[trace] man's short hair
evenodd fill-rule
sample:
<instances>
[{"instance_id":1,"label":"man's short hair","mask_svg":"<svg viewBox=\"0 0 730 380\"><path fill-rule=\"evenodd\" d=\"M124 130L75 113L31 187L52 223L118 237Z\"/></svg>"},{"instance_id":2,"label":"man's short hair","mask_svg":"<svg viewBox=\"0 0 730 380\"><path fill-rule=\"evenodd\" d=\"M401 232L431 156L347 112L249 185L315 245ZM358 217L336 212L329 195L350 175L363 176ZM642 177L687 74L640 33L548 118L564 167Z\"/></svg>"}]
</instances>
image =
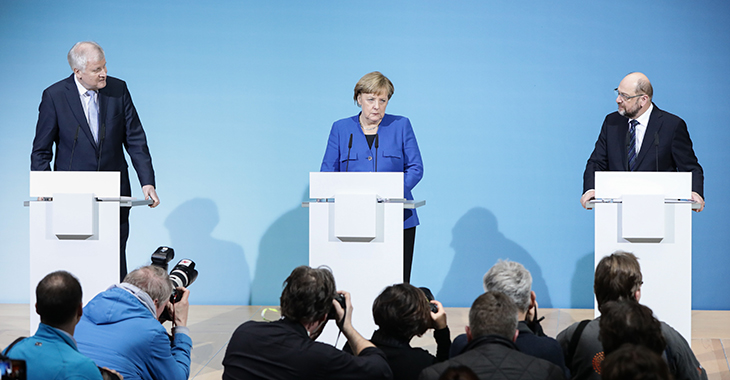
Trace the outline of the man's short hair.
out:
<instances>
[{"instance_id":1,"label":"man's short hair","mask_svg":"<svg viewBox=\"0 0 730 380\"><path fill-rule=\"evenodd\" d=\"M504 261L500 260L483 276L484 291L498 291L503 293L510 297L521 313L527 312L529 308L531 300L531 290L532 278L530 273L522 264L506 260Z\"/></svg>"},{"instance_id":2,"label":"man's short hair","mask_svg":"<svg viewBox=\"0 0 730 380\"><path fill-rule=\"evenodd\" d=\"M36 288L36 309L43 323L55 327L60 326L69 322L75 317L79 307L82 302L82 289L78 279L68 272L64 271L56 271L45 276L39 283Z\"/></svg>"},{"instance_id":3,"label":"man's short hair","mask_svg":"<svg viewBox=\"0 0 730 380\"><path fill-rule=\"evenodd\" d=\"M419 336L426 332L431 322L429 303L423 291L407 283L388 286L374 301L372 309L374 320L382 332L390 336L405 342L409 342L413 336Z\"/></svg>"},{"instance_id":4,"label":"man's short hair","mask_svg":"<svg viewBox=\"0 0 730 380\"><path fill-rule=\"evenodd\" d=\"M617 251L612 254L601 259L595 269L594 290L599 310L601 310L602 305L609 301L614 301L627 299L631 300L635 300L635 294L642 284L642 276L640 266L638 260L634 254L622 251Z\"/></svg>"},{"instance_id":5,"label":"man's short hair","mask_svg":"<svg viewBox=\"0 0 730 380\"><path fill-rule=\"evenodd\" d=\"M469 326L471 333L473 339L488 335L498 335L506 338L512 340L518 325L517 308L512 299L503 293L495 291L488 291L477 298L472 305L469 314Z\"/></svg>"},{"instance_id":6,"label":"man's short hair","mask_svg":"<svg viewBox=\"0 0 730 380\"><path fill-rule=\"evenodd\" d=\"M281 312L283 316L297 322L306 323L317 321L326 315L332 307L332 301L336 291L335 280L330 268L323 266L316 268L312 268L308 266L299 266L293 270L284 283L284 287L280 299Z\"/></svg>"},{"instance_id":7,"label":"man's short hair","mask_svg":"<svg viewBox=\"0 0 730 380\"><path fill-rule=\"evenodd\" d=\"M632 300L623 300L621 301L610 301L603 305L600 321L600 338L605 354L607 355L619 348L622 344L628 343L642 345L661 355L666 346L666 342L662 334L660 322L654 317L651 309Z\"/></svg>"},{"instance_id":8,"label":"man's short hair","mask_svg":"<svg viewBox=\"0 0 730 380\"><path fill-rule=\"evenodd\" d=\"M673 380L669 368L667 364L661 356L649 349L643 346L629 344L625 344L615 351L608 355L601 363L601 378L604 380Z\"/></svg>"},{"instance_id":9,"label":"man's short hair","mask_svg":"<svg viewBox=\"0 0 730 380\"><path fill-rule=\"evenodd\" d=\"M76 43L70 50L67 55L67 59L70 66L73 69L85 70L87 64L90 59L97 61L101 61L105 56L103 48L98 43L91 41L82 41Z\"/></svg>"},{"instance_id":10,"label":"man's short hair","mask_svg":"<svg viewBox=\"0 0 730 380\"><path fill-rule=\"evenodd\" d=\"M170 299L172 292L172 284L166 271L162 268L157 266L150 265L136 269L130 273L124 278L123 282L131 284L139 288L148 294L153 300L157 300L159 305Z\"/></svg>"}]
</instances>

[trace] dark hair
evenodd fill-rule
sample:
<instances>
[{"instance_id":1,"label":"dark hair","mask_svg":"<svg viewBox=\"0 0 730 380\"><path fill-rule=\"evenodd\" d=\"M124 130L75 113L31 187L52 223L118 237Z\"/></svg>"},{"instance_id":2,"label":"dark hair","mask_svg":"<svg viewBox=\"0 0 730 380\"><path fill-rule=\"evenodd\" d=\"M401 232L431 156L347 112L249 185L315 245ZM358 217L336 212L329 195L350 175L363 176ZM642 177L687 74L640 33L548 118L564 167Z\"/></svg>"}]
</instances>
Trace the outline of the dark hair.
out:
<instances>
[{"instance_id":1,"label":"dark hair","mask_svg":"<svg viewBox=\"0 0 730 380\"><path fill-rule=\"evenodd\" d=\"M635 300L635 294L642 284L642 276L640 267L637 257L631 253L621 251L617 251L612 254L601 259L595 269L594 290L599 310L601 310L602 305L607 302L627 299L631 300Z\"/></svg>"},{"instance_id":2,"label":"dark hair","mask_svg":"<svg viewBox=\"0 0 730 380\"><path fill-rule=\"evenodd\" d=\"M459 365L450 367L440 375L439 380L479 380L476 374L468 367L463 365Z\"/></svg>"},{"instance_id":3,"label":"dark hair","mask_svg":"<svg viewBox=\"0 0 730 380\"><path fill-rule=\"evenodd\" d=\"M625 344L607 356L601 363L601 378L604 380L672 380L672 376L666 363L660 355L643 346L629 344Z\"/></svg>"},{"instance_id":4,"label":"dark hair","mask_svg":"<svg viewBox=\"0 0 730 380\"><path fill-rule=\"evenodd\" d=\"M64 271L56 271L45 276L39 283L36 288L36 310L40 317L42 322L50 326L57 327L69 322L75 317L79 307L82 302L82 289L78 280L71 273Z\"/></svg>"},{"instance_id":5,"label":"dark hair","mask_svg":"<svg viewBox=\"0 0 730 380\"><path fill-rule=\"evenodd\" d=\"M329 267L322 266L315 269L308 266L299 266L293 270L284 283L284 288L281 295L280 300L281 311L282 315L294 321L306 323L316 321L320 319L327 314L332 307L332 301L336 292L335 279Z\"/></svg>"},{"instance_id":6,"label":"dark hair","mask_svg":"<svg viewBox=\"0 0 730 380\"><path fill-rule=\"evenodd\" d=\"M477 298L472 305L469 314L469 325L473 339L488 335L498 335L506 338L512 340L518 324L518 310L512 299L503 293L495 291L488 291Z\"/></svg>"},{"instance_id":7,"label":"dark hair","mask_svg":"<svg viewBox=\"0 0 730 380\"><path fill-rule=\"evenodd\" d=\"M423 291L409 284L403 283L387 287L374 301L372 308L374 320L380 331L403 342L409 342L413 336L420 336L427 331L430 325L430 310L429 303Z\"/></svg>"},{"instance_id":8,"label":"dark hair","mask_svg":"<svg viewBox=\"0 0 730 380\"><path fill-rule=\"evenodd\" d=\"M623 300L621 301L610 301L603 305L600 321L600 337L605 354L607 355L619 348L622 344L627 343L642 345L661 355L667 345L661 331L661 323L654 317L651 309L631 300Z\"/></svg>"}]
</instances>

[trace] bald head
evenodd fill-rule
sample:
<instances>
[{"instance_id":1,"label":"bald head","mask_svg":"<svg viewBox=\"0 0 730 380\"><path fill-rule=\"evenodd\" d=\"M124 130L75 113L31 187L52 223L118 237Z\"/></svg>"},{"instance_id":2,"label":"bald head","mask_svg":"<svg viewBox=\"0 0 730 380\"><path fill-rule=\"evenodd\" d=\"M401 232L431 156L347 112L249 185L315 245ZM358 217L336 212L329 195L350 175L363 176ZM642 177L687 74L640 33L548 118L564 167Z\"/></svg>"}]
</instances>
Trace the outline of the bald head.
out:
<instances>
[{"instance_id":1,"label":"bald head","mask_svg":"<svg viewBox=\"0 0 730 380\"><path fill-rule=\"evenodd\" d=\"M649 79L643 73L637 72L633 72L624 77L617 89L618 94L616 100L618 107L618 111L621 115L631 119L636 119L647 111L650 107L652 103L653 89Z\"/></svg>"},{"instance_id":2,"label":"bald head","mask_svg":"<svg viewBox=\"0 0 730 380\"><path fill-rule=\"evenodd\" d=\"M632 89L636 94L646 94L651 100L653 97L653 89L651 84L647 76L640 72L632 72L625 77L621 82L620 86L624 85L628 88Z\"/></svg>"}]
</instances>

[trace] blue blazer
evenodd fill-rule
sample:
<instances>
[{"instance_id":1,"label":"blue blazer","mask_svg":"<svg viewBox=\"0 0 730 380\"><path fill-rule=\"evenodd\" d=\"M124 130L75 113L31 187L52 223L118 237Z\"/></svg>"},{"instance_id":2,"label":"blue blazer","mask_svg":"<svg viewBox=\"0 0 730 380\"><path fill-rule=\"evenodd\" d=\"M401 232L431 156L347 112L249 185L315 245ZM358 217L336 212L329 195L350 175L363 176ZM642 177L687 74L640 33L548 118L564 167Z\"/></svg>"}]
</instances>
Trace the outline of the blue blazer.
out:
<instances>
[{"instance_id":1,"label":"blue blazer","mask_svg":"<svg viewBox=\"0 0 730 380\"><path fill-rule=\"evenodd\" d=\"M138 176L141 185L155 185L154 172L145 134L125 82L114 77L107 77L107 85L99 91L99 143L95 142L83 110L77 87L73 75L52 85L43 92L31 157L31 171L51 170L50 163L53 157L53 147L55 143L55 157L52 170L65 171L119 171L121 175L121 195L127 196L132 195L123 147L127 150Z\"/></svg>"},{"instance_id":2,"label":"blue blazer","mask_svg":"<svg viewBox=\"0 0 730 380\"><path fill-rule=\"evenodd\" d=\"M413 200L412 190L423 176L423 164L414 132L408 118L400 116L385 114L379 126L379 147L377 151L377 171L384 172L404 172L404 199ZM333 125L330 133L327 146L320 170L324 172L337 172L344 171L363 172L376 172L375 147L369 148L366 138L360 127L359 114L352 117L336 121ZM419 223L415 209L406 209L404 213L404 228L416 227ZM348 163L348 146L351 133L353 137L352 147L349 153L349 167Z\"/></svg>"},{"instance_id":3,"label":"blue blazer","mask_svg":"<svg viewBox=\"0 0 730 380\"><path fill-rule=\"evenodd\" d=\"M654 106L637 159L637 171L666 171L692 172L692 190L703 196L703 171L693 150L692 144L686 123L680 118ZM584 187L583 192L595 188L595 171L628 171L627 143L628 125L628 118L614 112L606 116L593 152L588 160L584 174Z\"/></svg>"}]
</instances>

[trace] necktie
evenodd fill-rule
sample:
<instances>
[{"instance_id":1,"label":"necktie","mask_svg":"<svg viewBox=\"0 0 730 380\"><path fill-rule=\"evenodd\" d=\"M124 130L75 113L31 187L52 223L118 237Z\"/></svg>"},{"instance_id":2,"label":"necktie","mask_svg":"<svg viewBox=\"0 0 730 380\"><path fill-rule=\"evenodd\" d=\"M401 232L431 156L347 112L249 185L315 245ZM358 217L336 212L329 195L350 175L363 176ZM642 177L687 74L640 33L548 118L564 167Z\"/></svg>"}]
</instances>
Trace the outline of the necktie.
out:
<instances>
[{"instance_id":1,"label":"necktie","mask_svg":"<svg viewBox=\"0 0 730 380\"><path fill-rule=\"evenodd\" d=\"M89 95L88 110L89 126L95 141L98 142L99 138L98 134L99 130L98 104L97 99L97 91L87 91L86 95Z\"/></svg>"},{"instance_id":2,"label":"necktie","mask_svg":"<svg viewBox=\"0 0 730 380\"><path fill-rule=\"evenodd\" d=\"M630 127L629 131L631 135L631 137L628 155L629 167L629 171L636 171L636 159L637 155L636 148L636 125L639 124L637 120L630 120Z\"/></svg>"}]
</instances>

